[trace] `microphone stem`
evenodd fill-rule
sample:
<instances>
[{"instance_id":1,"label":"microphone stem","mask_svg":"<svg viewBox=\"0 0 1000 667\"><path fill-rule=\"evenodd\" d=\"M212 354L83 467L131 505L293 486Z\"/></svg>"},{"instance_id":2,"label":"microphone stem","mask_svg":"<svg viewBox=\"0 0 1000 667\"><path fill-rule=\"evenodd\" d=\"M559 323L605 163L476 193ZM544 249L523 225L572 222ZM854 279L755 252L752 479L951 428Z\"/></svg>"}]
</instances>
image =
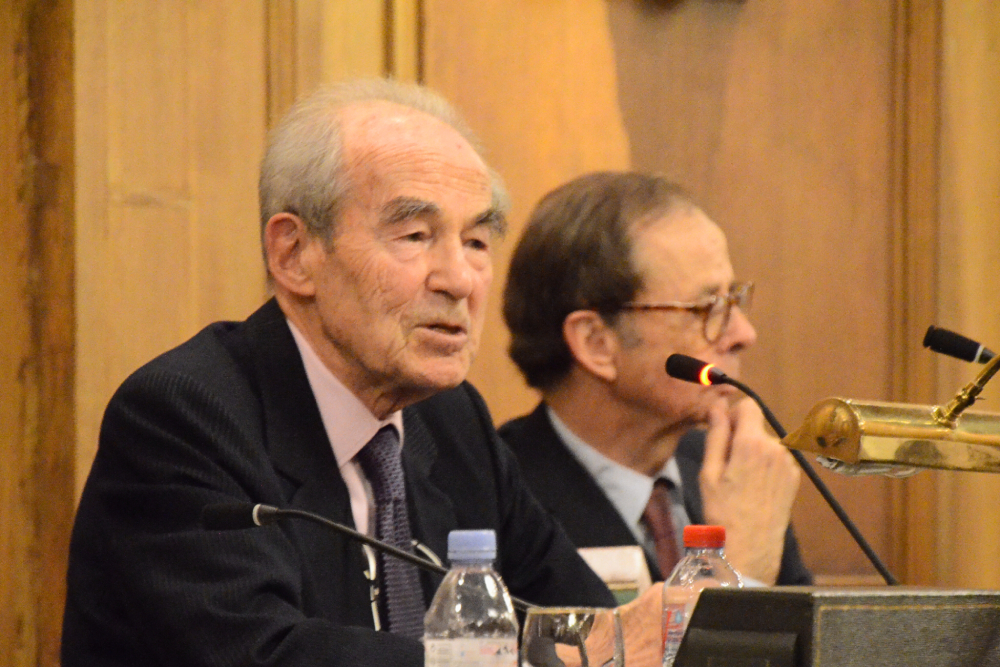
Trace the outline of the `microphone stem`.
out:
<instances>
[{"instance_id":1,"label":"microphone stem","mask_svg":"<svg viewBox=\"0 0 1000 667\"><path fill-rule=\"evenodd\" d=\"M443 575L448 573L447 569L428 560L371 537L342 524L338 523L316 514L296 509L282 509L266 505L259 505L262 514L278 518L293 517L307 520L334 529L378 550L427 570ZM521 611L526 611L534 605L511 595L511 600L514 607Z\"/></svg>"},{"instance_id":2,"label":"microphone stem","mask_svg":"<svg viewBox=\"0 0 1000 667\"><path fill-rule=\"evenodd\" d=\"M875 568L883 578L887 585L899 585L898 581L881 560L869 544L846 512L833 495L812 466L800 451L788 449L815 487ZM767 421L779 438L783 439L788 434L771 410L751 388L739 381L727 376L725 382L737 388L751 398L761 409Z\"/></svg>"}]
</instances>

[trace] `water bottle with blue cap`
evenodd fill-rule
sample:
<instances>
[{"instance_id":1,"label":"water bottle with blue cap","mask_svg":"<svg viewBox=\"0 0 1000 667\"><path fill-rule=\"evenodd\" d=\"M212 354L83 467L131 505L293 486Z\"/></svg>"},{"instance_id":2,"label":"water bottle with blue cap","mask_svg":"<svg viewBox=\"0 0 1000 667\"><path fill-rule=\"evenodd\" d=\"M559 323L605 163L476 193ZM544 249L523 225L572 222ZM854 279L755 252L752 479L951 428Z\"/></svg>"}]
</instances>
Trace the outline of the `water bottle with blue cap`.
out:
<instances>
[{"instance_id":1,"label":"water bottle with blue cap","mask_svg":"<svg viewBox=\"0 0 1000 667\"><path fill-rule=\"evenodd\" d=\"M496 536L493 530L455 530L448 537L448 558L451 568L438 589L425 617L425 667L517 667L518 651L518 624L509 594L500 576L493 568L496 552Z\"/></svg>"}]
</instances>

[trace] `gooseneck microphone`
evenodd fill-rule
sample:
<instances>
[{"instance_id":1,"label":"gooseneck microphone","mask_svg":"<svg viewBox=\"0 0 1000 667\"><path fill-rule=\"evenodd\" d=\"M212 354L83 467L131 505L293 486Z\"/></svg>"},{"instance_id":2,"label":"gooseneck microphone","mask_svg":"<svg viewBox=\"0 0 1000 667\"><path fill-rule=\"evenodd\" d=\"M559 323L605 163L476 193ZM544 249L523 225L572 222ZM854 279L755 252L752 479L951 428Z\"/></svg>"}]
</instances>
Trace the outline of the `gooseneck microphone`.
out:
<instances>
[{"instance_id":1,"label":"gooseneck microphone","mask_svg":"<svg viewBox=\"0 0 1000 667\"><path fill-rule=\"evenodd\" d=\"M209 530L234 530L258 527L276 523L286 519L297 519L306 520L341 533L376 550L407 562L428 571L441 575L447 575L447 569L431 561L403 550L320 515L302 510L280 508L265 504L237 503L209 504L202 509L201 518L202 526ZM510 595L514 607L525 612L534 605Z\"/></svg>"},{"instance_id":2,"label":"gooseneck microphone","mask_svg":"<svg viewBox=\"0 0 1000 667\"><path fill-rule=\"evenodd\" d=\"M666 372L674 378L707 386L722 384L727 384L735 387L748 396L759 406L768 422L779 438L785 438L787 432L758 394L745 384L729 376L714 365L686 355L672 354L666 362ZM888 585L898 585L898 581L881 560L805 457L800 451L788 449L791 453L817 490Z\"/></svg>"},{"instance_id":3,"label":"gooseneck microphone","mask_svg":"<svg viewBox=\"0 0 1000 667\"><path fill-rule=\"evenodd\" d=\"M935 352L947 355L969 362L985 364L996 356L994 352L977 342L953 331L932 325L928 327L923 342L923 346Z\"/></svg>"}]
</instances>

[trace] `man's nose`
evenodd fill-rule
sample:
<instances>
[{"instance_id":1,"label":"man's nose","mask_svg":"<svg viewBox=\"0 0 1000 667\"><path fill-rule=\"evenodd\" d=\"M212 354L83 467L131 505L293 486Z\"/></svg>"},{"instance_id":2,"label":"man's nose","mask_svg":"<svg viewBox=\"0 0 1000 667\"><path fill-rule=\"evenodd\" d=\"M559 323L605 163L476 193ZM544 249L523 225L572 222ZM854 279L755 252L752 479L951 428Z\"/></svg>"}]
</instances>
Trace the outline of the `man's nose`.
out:
<instances>
[{"instance_id":1,"label":"man's nose","mask_svg":"<svg viewBox=\"0 0 1000 667\"><path fill-rule=\"evenodd\" d=\"M428 277L428 287L433 291L445 293L455 299L465 299L473 292L475 269L471 265L465 251L464 244L458 239L436 244L431 254L431 265Z\"/></svg>"},{"instance_id":2,"label":"man's nose","mask_svg":"<svg viewBox=\"0 0 1000 667\"><path fill-rule=\"evenodd\" d=\"M726 349L730 349L734 348L741 349L751 346L757 341L757 332L744 311L738 306L734 306L732 310L726 331L720 341Z\"/></svg>"}]
</instances>

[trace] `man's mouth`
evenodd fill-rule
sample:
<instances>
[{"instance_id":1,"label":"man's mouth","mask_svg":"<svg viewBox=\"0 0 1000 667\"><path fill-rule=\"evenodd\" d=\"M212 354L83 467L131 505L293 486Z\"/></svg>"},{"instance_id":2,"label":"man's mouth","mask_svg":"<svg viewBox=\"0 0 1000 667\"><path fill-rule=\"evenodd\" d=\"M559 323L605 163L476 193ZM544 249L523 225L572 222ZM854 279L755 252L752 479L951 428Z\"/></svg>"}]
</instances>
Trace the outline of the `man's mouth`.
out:
<instances>
[{"instance_id":1,"label":"man's mouth","mask_svg":"<svg viewBox=\"0 0 1000 667\"><path fill-rule=\"evenodd\" d=\"M425 325L427 329L440 333L450 335L458 335L466 333L466 329L465 325L438 322Z\"/></svg>"}]
</instances>

